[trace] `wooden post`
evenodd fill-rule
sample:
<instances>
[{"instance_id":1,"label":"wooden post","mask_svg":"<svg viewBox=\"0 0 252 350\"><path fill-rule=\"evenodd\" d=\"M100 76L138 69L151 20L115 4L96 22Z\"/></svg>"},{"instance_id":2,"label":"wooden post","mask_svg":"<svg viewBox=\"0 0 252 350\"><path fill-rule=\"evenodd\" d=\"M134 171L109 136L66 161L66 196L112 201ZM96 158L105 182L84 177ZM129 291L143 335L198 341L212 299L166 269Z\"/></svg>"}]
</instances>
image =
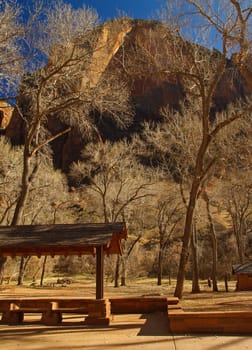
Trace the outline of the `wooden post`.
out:
<instances>
[{"instance_id":1,"label":"wooden post","mask_svg":"<svg viewBox=\"0 0 252 350\"><path fill-rule=\"evenodd\" d=\"M103 299L104 295L103 285L104 281L104 259L103 246L98 246L96 249L96 299Z\"/></svg>"}]
</instances>

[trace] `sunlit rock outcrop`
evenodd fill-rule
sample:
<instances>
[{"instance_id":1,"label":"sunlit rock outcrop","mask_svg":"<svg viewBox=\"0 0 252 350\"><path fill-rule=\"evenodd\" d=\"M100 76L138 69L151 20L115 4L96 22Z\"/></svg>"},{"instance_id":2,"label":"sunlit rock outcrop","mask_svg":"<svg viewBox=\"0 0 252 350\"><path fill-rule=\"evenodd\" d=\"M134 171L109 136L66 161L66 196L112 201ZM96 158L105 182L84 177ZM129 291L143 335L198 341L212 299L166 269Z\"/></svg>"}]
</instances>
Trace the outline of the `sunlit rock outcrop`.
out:
<instances>
[{"instance_id":1,"label":"sunlit rock outcrop","mask_svg":"<svg viewBox=\"0 0 252 350\"><path fill-rule=\"evenodd\" d=\"M1 101L0 102L0 130L5 130L8 125L12 115L13 111L13 107L6 103L7 102Z\"/></svg>"}]
</instances>

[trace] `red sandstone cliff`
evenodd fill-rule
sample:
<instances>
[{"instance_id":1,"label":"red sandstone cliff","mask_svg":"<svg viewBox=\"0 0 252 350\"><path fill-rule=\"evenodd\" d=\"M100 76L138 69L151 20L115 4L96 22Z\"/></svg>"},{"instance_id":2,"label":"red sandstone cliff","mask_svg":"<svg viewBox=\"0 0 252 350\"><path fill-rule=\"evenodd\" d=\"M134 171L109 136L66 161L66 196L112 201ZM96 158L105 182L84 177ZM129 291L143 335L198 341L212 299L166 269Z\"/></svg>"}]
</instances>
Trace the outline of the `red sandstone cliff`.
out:
<instances>
[{"instance_id":1,"label":"red sandstone cliff","mask_svg":"<svg viewBox=\"0 0 252 350\"><path fill-rule=\"evenodd\" d=\"M139 130L141 121L148 119L158 120L160 108L168 104L174 109L178 109L180 101L186 96L183 87L178 78L162 73L153 74L150 64L145 61L136 50L136 42L141 40L142 46L152 51L156 50L163 60L169 60L169 53L164 46L164 36L167 40L169 34L162 24L152 21L122 19L106 23L102 28L97 44L97 48L91 54L90 66L83 73L81 89L85 89L86 84L93 86L98 83L100 78L104 72L111 72L111 74L118 74L120 78L126 81L130 90L131 100L135 115L132 125L122 131L108 119L97 119L97 126L103 138L117 139ZM240 74L231 61L229 66L220 83L214 98L213 106L218 110L224 108L229 103L235 101L238 97L242 97L252 90L252 86ZM52 145L54 151L55 165L66 170L71 162L78 159L85 140L83 140L78 130L74 128L70 133L54 141ZM6 130L6 135L16 144L23 143L24 127L23 121L16 110ZM58 122L56 118L50 118L47 127L54 134L63 129L63 125ZM20 90L20 105L24 107L26 103ZM229 73L235 70L236 74Z\"/></svg>"}]
</instances>

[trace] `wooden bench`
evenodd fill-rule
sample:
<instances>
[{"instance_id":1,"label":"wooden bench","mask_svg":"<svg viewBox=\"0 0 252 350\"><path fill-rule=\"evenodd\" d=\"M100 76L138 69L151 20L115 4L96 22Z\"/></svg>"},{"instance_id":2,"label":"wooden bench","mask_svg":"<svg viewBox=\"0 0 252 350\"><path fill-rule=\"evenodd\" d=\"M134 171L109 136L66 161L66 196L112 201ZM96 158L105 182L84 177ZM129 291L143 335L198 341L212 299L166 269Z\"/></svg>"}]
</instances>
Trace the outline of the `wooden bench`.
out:
<instances>
[{"instance_id":1,"label":"wooden bench","mask_svg":"<svg viewBox=\"0 0 252 350\"><path fill-rule=\"evenodd\" d=\"M177 334L186 333L227 333L252 334L252 312L248 311L232 311L190 312L179 310L174 309L169 311L168 308L168 313L169 331L173 333L179 333Z\"/></svg>"},{"instance_id":2,"label":"wooden bench","mask_svg":"<svg viewBox=\"0 0 252 350\"><path fill-rule=\"evenodd\" d=\"M37 299L39 298L23 299L0 300L0 312L2 312L2 322L9 324L18 324L24 322L24 314L41 313L41 322L47 325L56 325L62 322L64 314L78 314L87 316L84 320L86 324L101 324L105 325L109 324L110 316L111 314L148 313L156 312L158 311L167 312L167 309L174 310L180 309L177 298L161 296L150 296L119 297L115 297L101 300L77 298L72 299L52 298L47 298Z\"/></svg>"},{"instance_id":3,"label":"wooden bench","mask_svg":"<svg viewBox=\"0 0 252 350\"><path fill-rule=\"evenodd\" d=\"M65 313L76 314L80 314L87 315L89 312L89 307L90 303L94 302L94 299L17 299L13 300L0 300L0 312L2 312L2 323L13 324L19 324L23 322L25 313L42 313L41 320L40 320L43 324L50 325L56 325L62 322L63 316L61 316Z\"/></svg>"},{"instance_id":4,"label":"wooden bench","mask_svg":"<svg viewBox=\"0 0 252 350\"><path fill-rule=\"evenodd\" d=\"M53 325L57 324L61 322L61 316L60 312L54 311L54 302L52 301L40 299L23 299L19 300L5 300L0 307L0 309L2 312L2 322L9 324L19 324L23 322L25 313L40 313L42 314L41 318L41 322L48 325Z\"/></svg>"},{"instance_id":5,"label":"wooden bench","mask_svg":"<svg viewBox=\"0 0 252 350\"><path fill-rule=\"evenodd\" d=\"M164 296L134 296L130 297L116 297L110 298L111 306L111 314L119 314L142 313L150 313L160 311L167 312L167 308L171 305L176 305L178 302L178 298L173 297L169 298Z\"/></svg>"}]
</instances>

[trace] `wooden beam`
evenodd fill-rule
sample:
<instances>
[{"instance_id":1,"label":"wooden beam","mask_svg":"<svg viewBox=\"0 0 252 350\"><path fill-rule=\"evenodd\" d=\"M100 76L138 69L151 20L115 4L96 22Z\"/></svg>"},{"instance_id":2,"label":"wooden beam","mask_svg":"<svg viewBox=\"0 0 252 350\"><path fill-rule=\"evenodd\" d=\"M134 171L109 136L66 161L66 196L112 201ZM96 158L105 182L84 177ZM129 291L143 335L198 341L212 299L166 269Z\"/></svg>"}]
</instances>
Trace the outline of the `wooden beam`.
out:
<instances>
[{"instance_id":1,"label":"wooden beam","mask_svg":"<svg viewBox=\"0 0 252 350\"><path fill-rule=\"evenodd\" d=\"M78 246L59 246L61 245L55 246L40 246L35 246L37 247L32 246L16 247L6 247L2 250L0 246L0 256L25 256L23 257L30 256L49 256L62 255L66 256L75 255L79 256L84 255L95 255L95 245L90 246L86 245Z\"/></svg>"},{"instance_id":2,"label":"wooden beam","mask_svg":"<svg viewBox=\"0 0 252 350\"><path fill-rule=\"evenodd\" d=\"M118 254L122 255L122 251L121 240L118 234L113 233L111 241L109 242L109 246L106 250L106 254L108 255L113 254Z\"/></svg>"},{"instance_id":3,"label":"wooden beam","mask_svg":"<svg viewBox=\"0 0 252 350\"><path fill-rule=\"evenodd\" d=\"M104 297L104 255L103 246L98 246L96 249L96 299L103 299Z\"/></svg>"}]
</instances>

